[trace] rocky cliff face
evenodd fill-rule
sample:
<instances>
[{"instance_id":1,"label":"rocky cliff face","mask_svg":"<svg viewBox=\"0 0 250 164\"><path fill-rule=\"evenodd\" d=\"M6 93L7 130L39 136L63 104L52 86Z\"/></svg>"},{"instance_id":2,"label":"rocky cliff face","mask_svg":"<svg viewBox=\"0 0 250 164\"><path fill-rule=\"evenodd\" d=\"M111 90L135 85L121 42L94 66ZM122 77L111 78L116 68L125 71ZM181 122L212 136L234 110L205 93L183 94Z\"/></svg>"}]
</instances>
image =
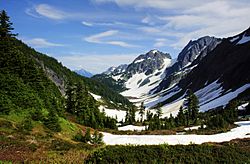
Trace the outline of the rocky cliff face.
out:
<instances>
[{"instance_id":1,"label":"rocky cliff face","mask_svg":"<svg viewBox=\"0 0 250 164\"><path fill-rule=\"evenodd\" d=\"M250 28L240 34L229 38L223 39L221 43L208 55L191 71L187 77L180 82L180 86L183 88L190 88L194 90L197 90L203 87L206 83L210 83L216 80L223 85L224 90L234 89L245 84L250 83L250 64L249 66L250 60Z\"/></svg>"},{"instance_id":2,"label":"rocky cliff face","mask_svg":"<svg viewBox=\"0 0 250 164\"><path fill-rule=\"evenodd\" d=\"M172 60L170 54L161 52L157 50L152 50L144 54L139 55L133 62L127 65L121 65L117 67L112 67L110 68L102 74L93 76L94 78L108 85L109 87L116 88L125 96L130 97L139 97L142 95L147 95L149 91L158 85L164 76L164 70L172 64Z\"/></svg>"},{"instance_id":3,"label":"rocky cliff face","mask_svg":"<svg viewBox=\"0 0 250 164\"><path fill-rule=\"evenodd\" d=\"M165 74L166 74L164 78L157 88L153 90L155 94L156 93L169 87L174 84L178 83L181 79L185 77L187 73L191 71L200 61L218 45L221 41L222 40L214 37L205 36L197 40L189 42L180 53L178 56L176 63L174 64L170 67L166 69Z\"/></svg>"},{"instance_id":4,"label":"rocky cliff face","mask_svg":"<svg viewBox=\"0 0 250 164\"><path fill-rule=\"evenodd\" d=\"M171 59L171 58L170 54L161 52L157 50L152 50L147 53L139 56L130 64L128 66L126 70L126 74L127 74L130 76L137 73L145 73L145 75L149 75L156 71L157 70L159 70L164 67L164 59Z\"/></svg>"}]
</instances>

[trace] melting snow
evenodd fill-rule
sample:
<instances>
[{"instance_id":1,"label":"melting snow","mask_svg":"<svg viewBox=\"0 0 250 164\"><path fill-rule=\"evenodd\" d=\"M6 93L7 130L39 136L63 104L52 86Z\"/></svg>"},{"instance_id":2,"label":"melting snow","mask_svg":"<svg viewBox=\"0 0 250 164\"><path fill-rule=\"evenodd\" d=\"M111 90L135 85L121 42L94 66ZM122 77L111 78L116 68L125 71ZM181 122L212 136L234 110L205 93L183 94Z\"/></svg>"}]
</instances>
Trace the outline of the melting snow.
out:
<instances>
[{"instance_id":1,"label":"melting snow","mask_svg":"<svg viewBox=\"0 0 250 164\"><path fill-rule=\"evenodd\" d=\"M127 130L136 131L141 131L146 129L146 126L141 126L127 125L128 126L118 127L119 132L120 131L129 131Z\"/></svg>"},{"instance_id":2,"label":"melting snow","mask_svg":"<svg viewBox=\"0 0 250 164\"><path fill-rule=\"evenodd\" d=\"M102 97L93 93L90 93L92 96L96 101L100 101Z\"/></svg>"},{"instance_id":3,"label":"melting snow","mask_svg":"<svg viewBox=\"0 0 250 164\"><path fill-rule=\"evenodd\" d=\"M126 88L128 88L129 89L121 93L123 96L130 97L141 97L148 94L148 92L154 88L159 85L160 81L163 77L164 71L160 71L162 72L159 75L155 76L148 76L144 74L146 73L134 74L125 84ZM164 67L160 70L164 70L171 65L171 59L164 59ZM140 79L143 83L143 81L148 78L150 82L142 86L139 86L141 85L137 83Z\"/></svg>"},{"instance_id":4,"label":"melting snow","mask_svg":"<svg viewBox=\"0 0 250 164\"><path fill-rule=\"evenodd\" d=\"M206 111L210 109L215 108L217 107L226 105L228 102L238 96L238 94L242 93L244 91L249 88L250 88L250 84L247 84L243 86L232 92L229 92L224 95L221 96L205 104L200 106L200 111Z\"/></svg>"},{"instance_id":5,"label":"melting snow","mask_svg":"<svg viewBox=\"0 0 250 164\"><path fill-rule=\"evenodd\" d=\"M114 109L110 109L103 107L105 106L100 106L99 109L102 113L104 111L107 117L108 116L112 118L116 118L115 119L117 118L118 123L119 122L123 120L124 121L126 115L126 111Z\"/></svg>"},{"instance_id":6,"label":"melting snow","mask_svg":"<svg viewBox=\"0 0 250 164\"><path fill-rule=\"evenodd\" d=\"M245 110L247 106L249 103L245 103L243 104L239 106L238 105L238 110Z\"/></svg>"},{"instance_id":7,"label":"melting snow","mask_svg":"<svg viewBox=\"0 0 250 164\"><path fill-rule=\"evenodd\" d=\"M133 62L135 63L140 63L140 62L144 61L144 59L140 59L135 61Z\"/></svg>"},{"instance_id":8,"label":"melting snow","mask_svg":"<svg viewBox=\"0 0 250 164\"><path fill-rule=\"evenodd\" d=\"M210 101L219 96L220 96L220 94L223 90L221 86L222 85L218 83L218 80L217 80L212 83L201 89L195 92L195 94L199 99L200 105L206 104L205 103Z\"/></svg>"},{"instance_id":9,"label":"melting snow","mask_svg":"<svg viewBox=\"0 0 250 164\"><path fill-rule=\"evenodd\" d=\"M157 145L166 143L170 145L176 145L178 144L187 145L191 143L197 144L201 144L207 142L222 142L229 141L233 139L242 138L248 138L250 137L249 132L250 134L250 121L244 121L240 122L236 122L235 124L239 125L240 127L235 128L228 132L211 135L193 135L195 134L189 135L115 135L107 133L103 133L104 135L103 139L106 145L125 145L129 144L140 145Z\"/></svg>"}]
</instances>

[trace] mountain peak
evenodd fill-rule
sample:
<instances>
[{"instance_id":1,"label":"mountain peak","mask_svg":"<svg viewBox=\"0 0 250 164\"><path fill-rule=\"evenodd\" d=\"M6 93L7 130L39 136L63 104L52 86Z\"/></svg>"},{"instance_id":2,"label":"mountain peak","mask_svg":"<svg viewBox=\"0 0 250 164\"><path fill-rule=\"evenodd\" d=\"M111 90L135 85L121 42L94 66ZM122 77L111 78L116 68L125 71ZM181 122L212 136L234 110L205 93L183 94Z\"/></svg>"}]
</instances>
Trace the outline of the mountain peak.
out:
<instances>
[{"instance_id":1,"label":"mountain peak","mask_svg":"<svg viewBox=\"0 0 250 164\"><path fill-rule=\"evenodd\" d=\"M160 51L156 49L152 49L154 50L151 50L147 53L154 53L154 54Z\"/></svg>"},{"instance_id":2,"label":"mountain peak","mask_svg":"<svg viewBox=\"0 0 250 164\"><path fill-rule=\"evenodd\" d=\"M91 77L94 75L88 71L84 69L80 69L78 70L74 70L74 72L75 72L79 75L90 78Z\"/></svg>"}]
</instances>

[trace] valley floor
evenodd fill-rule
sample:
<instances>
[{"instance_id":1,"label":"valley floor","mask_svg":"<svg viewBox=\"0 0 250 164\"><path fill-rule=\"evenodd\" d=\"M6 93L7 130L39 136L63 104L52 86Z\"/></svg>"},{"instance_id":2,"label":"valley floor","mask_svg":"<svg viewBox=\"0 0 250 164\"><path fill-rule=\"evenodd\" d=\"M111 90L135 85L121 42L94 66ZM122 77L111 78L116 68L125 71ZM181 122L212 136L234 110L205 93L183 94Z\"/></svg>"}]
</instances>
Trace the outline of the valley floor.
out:
<instances>
[{"instance_id":1,"label":"valley floor","mask_svg":"<svg viewBox=\"0 0 250 164\"><path fill-rule=\"evenodd\" d=\"M250 138L250 121L241 121L239 122L235 122L235 124L239 126L239 127L232 129L228 132L211 135L192 135L194 134L186 135L115 135L107 133L102 133L104 134L104 138L103 138L106 145L126 145L130 144L135 145L156 145L163 144L176 145L178 144L187 145L191 143L196 144L201 144L207 142L222 142L229 141L235 139Z\"/></svg>"}]
</instances>

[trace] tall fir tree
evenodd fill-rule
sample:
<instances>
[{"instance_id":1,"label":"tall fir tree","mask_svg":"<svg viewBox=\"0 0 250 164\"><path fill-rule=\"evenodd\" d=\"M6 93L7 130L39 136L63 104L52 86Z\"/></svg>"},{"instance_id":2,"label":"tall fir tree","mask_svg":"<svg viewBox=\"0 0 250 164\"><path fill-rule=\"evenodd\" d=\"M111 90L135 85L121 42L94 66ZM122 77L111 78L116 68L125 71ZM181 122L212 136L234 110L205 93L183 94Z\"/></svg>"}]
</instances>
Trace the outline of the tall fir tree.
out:
<instances>
[{"instance_id":1,"label":"tall fir tree","mask_svg":"<svg viewBox=\"0 0 250 164\"><path fill-rule=\"evenodd\" d=\"M159 120L162 115L162 110L159 106L156 110L156 113Z\"/></svg>"},{"instance_id":2,"label":"tall fir tree","mask_svg":"<svg viewBox=\"0 0 250 164\"><path fill-rule=\"evenodd\" d=\"M181 126L185 124L185 117L183 109L183 107L181 106L176 118L176 124L179 126Z\"/></svg>"},{"instance_id":3,"label":"tall fir tree","mask_svg":"<svg viewBox=\"0 0 250 164\"><path fill-rule=\"evenodd\" d=\"M188 123L191 119L193 122L194 123L196 123L198 118L199 108L199 101L196 95L190 90L188 92L187 107L188 111L187 115L188 113Z\"/></svg>"},{"instance_id":4,"label":"tall fir tree","mask_svg":"<svg viewBox=\"0 0 250 164\"><path fill-rule=\"evenodd\" d=\"M0 14L0 34L1 38L5 38L17 36L17 34L14 34L10 32L13 30L15 29L12 26L13 22L12 24L9 19L10 19L5 10L2 10Z\"/></svg>"},{"instance_id":5,"label":"tall fir tree","mask_svg":"<svg viewBox=\"0 0 250 164\"><path fill-rule=\"evenodd\" d=\"M142 101L141 104L139 112L141 119L140 121L143 122L143 118L145 111L144 103Z\"/></svg>"}]
</instances>

